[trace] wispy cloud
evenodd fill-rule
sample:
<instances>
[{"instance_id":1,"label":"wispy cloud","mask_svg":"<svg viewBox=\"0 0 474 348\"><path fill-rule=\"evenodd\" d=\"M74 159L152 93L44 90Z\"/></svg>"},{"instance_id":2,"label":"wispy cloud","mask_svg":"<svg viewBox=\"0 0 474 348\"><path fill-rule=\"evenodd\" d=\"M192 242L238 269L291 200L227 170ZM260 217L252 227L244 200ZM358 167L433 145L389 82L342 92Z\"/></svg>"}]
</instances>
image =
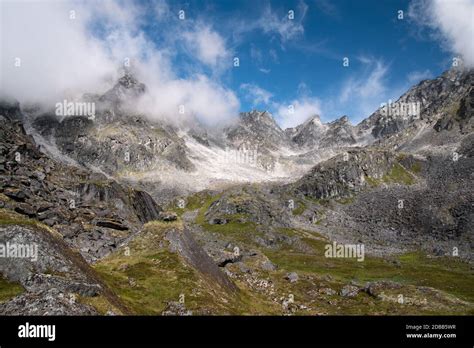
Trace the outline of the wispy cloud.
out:
<instances>
[{"instance_id":1,"label":"wispy cloud","mask_svg":"<svg viewBox=\"0 0 474 348\"><path fill-rule=\"evenodd\" d=\"M295 41L302 37L304 33L304 27L303 22L306 16L308 9L308 5L302 0L297 3L296 7L278 11L272 8L270 4L267 3L257 18L239 19L231 20L229 26L232 30L233 36L235 42L240 42L244 36L255 31L260 31L267 35L274 37L279 40L282 48L289 42ZM291 16L289 11L292 11Z\"/></svg>"},{"instance_id":2,"label":"wispy cloud","mask_svg":"<svg viewBox=\"0 0 474 348\"><path fill-rule=\"evenodd\" d=\"M303 21L306 15L308 9L308 5L304 1L300 1L298 4L296 9L289 10L294 12L294 18L290 18L290 13L285 13L283 16L276 13L271 9L270 5L266 7L257 25L266 33L272 34L277 33L283 43L303 35L304 31Z\"/></svg>"},{"instance_id":3,"label":"wispy cloud","mask_svg":"<svg viewBox=\"0 0 474 348\"><path fill-rule=\"evenodd\" d=\"M177 19L172 23L166 14L169 9L166 2L157 2L153 13L156 17L156 21L167 20L166 31L162 33L166 44L160 45L142 29L143 19L150 9L141 3L109 1L105 0L80 3L74 1L48 2L2 2L2 32L8 31L8 35L2 35L1 88L2 95L16 98L22 102L40 102L51 105L65 97L75 98L85 93L102 93L114 83L124 67L124 61L130 61L130 69L148 86L148 93L135 104L137 111L142 112L153 118L175 119L182 104L187 112L179 117L197 118L204 123L213 124L226 121L238 114L240 103L234 92L224 86L212 72L208 76L202 72L201 65L210 67L212 71L219 68L228 57L230 51L221 35L208 25L198 22L179 23ZM176 74L181 61L175 59L177 49L195 63L185 76ZM176 37L188 38L184 47L178 46ZM15 66L16 58L21 60L20 66Z\"/></svg>"},{"instance_id":4,"label":"wispy cloud","mask_svg":"<svg viewBox=\"0 0 474 348\"><path fill-rule=\"evenodd\" d=\"M255 84L241 84L240 89L246 94L245 98L251 101L253 106L258 106L270 111L275 119L283 129L297 126L312 116L317 115L321 115L321 101L317 98L312 96L311 92L306 84L300 83L297 90L297 97L291 100L274 100L274 95L270 92L262 88Z\"/></svg>"},{"instance_id":5,"label":"wispy cloud","mask_svg":"<svg viewBox=\"0 0 474 348\"><path fill-rule=\"evenodd\" d=\"M328 16L339 20L341 17L340 13L335 3L330 1L331 0L314 0L314 2L317 8L323 13Z\"/></svg>"},{"instance_id":6,"label":"wispy cloud","mask_svg":"<svg viewBox=\"0 0 474 348\"><path fill-rule=\"evenodd\" d=\"M389 71L389 66L383 60L374 58L369 56L360 56L356 58L363 64L362 69L357 69L350 67L345 69L355 69L350 71L351 76L344 80L341 85L338 95L324 100L323 106L323 110L332 117L338 117L344 113L351 117L352 120L356 122L368 116L378 108L382 102L386 102L387 98L393 98L398 91L394 91L392 88L388 88L387 82ZM340 114L334 116L334 111Z\"/></svg>"},{"instance_id":7,"label":"wispy cloud","mask_svg":"<svg viewBox=\"0 0 474 348\"><path fill-rule=\"evenodd\" d=\"M259 64L261 64L263 60L263 55L261 50L253 44L251 44L250 49L250 56L254 63Z\"/></svg>"},{"instance_id":8,"label":"wispy cloud","mask_svg":"<svg viewBox=\"0 0 474 348\"><path fill-rule=\"evenodd\" d=\"M215 31L208 25L202 24L200 23L194 27L192 31L186 31L183 36L187 44L192 50L197 58L203 63L215 69L219 64L225 64L227 59L227 65L230 66L230 62L231 52L227 49L225 41L221 35Z\"/></svg>"},{"instance_id":9,"label":"wispy cloud","mask_svg":"<svg viewBox=\"0 0 474 348\"><path fill-rule=\"evenodd\" d=\"M421 71L413 71L408 74L407 79L410 84L418 83L419 82L423 80L432 78L434 76L432 72L428 69Z\"/></svg>"},{"instance_id":10,"label":"wispy cloud","mask_svg":"<svg viewBox=\"0 0 474 348\"><path fill-rule=\"evenodd\" d=\"M155 0L154 9L155 18L158 20L164 20L166 16L170 15L171 11L169 5L166 1L167 0Z\"/></svg>"},{"instance_id":11,"label":"wispy cloud","mask_svg":"<svg viewBox=\"0 0 474 348\"><path fill-rule=\"evenodd\" d=\"M340 61L343 54L336 52L328 47L328 39L322 39L315 42L301 42L295 43L295 47L307 54L321 56L330 59Z\"/></svg>"},{"instance_id":12,"label":"wispy cloud","mask_svg":"<svg viewBox=\"0 0 474 348\"><path fill-rule=\"evenodd\" d=\"M271 69L264 67L265 66L267 62L265 62L263 54L261 49L260 49L253 44L251 44L250 49L250 58L252 59L252 63L257 67L259 71L265 74L266 74L270 73Z\"/></svg>"},{"instance_id":13,"label":"wispy cloud","mask_svg":"<svg viewBox=\"0 0 474 348\"><path fill-rule=\"evenodd\" d=\"M386 87L384 83L388 70L388 67L382 61L364 57L360 59L364 64L368 65L368 69L362 74L357 76L352 77L345 81L340 96L340 101L344 103L350 100L358 99L362 101L379 96L386 91Z\"/></svg>"},{"instance_id":14,"label":"wispy cloud","mask_svg":"<svg viewBox=\"0 0 474 348\"><path fill-rule=\"evenodd\" d=\"M408 14L410 19L422 27L426 27L431 29L431 36L440 41L443 47L457 55L461 55L465 63L469 67L474 67L474 1L470 0L414 0L410 3Z\"/></svg>"},{"instance_id":15,"label":"wispy cloud","mask_svg":"<svg viewBox=\"0 0 474 348\"><path fill-rule=\"evenodd\" d=\"M304 96L299 98L291 100L289 103L282 104L278 104L275 113L275 117L278 121L280 125L283 129L287 128L294 127L304 122L312 116L317 115L321 115L321 101L317 98Z\"/></svg>"},{"instance_id":16,"label":"wispy cloud","mask_svg":"<svg viewBox=\"0 0 474 348\"><path fill-rule=\"evenodd\" d=\"M262 105L269 105L270 101L273 96L270 92L262 88L255 84L246 83L240 85L240 89L245 93L245 98L251 101L253 106Z\"/></svg>"},{"instance_id":17,"label":"wispy cloud","mask_svg":"<svg viewBox=\"0 0 474 348\"><path fill-rule=\"evenodd\" d=\"M273 62L277 64L279 63L279 59L278 54L275 49L270 49L268 53Z\"/></svg>"}]
</instances>

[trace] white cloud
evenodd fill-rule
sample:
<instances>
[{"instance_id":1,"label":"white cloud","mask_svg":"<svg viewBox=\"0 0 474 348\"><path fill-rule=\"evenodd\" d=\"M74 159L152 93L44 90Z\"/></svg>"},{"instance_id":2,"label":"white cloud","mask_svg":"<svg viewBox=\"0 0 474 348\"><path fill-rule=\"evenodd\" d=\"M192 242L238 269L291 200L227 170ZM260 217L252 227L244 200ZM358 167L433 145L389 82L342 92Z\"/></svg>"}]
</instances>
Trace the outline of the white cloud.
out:
<instances>
[{"instance_id":1,"label":"white cloud","mask_svg":"<svg viewBox=\"0 0 474 348\"><path fill-rule=\"evenodd\" d=\"M286 42L304 34L304 28L302 23L307 13L308 7L304 1L300 1L295 9L290 9L287 11L294 11L294 19L289 19L289 13L285 13L283 17L273 12L270 6L266 7L258 23L258 27L266 33L276 33L280 36L282 43Z\"/></svg>"},{"instance_id":2,"label":"white cloud","mask_svg":"<svg viewBox=\"0 0 474 348\"><path fill-rule=\"evenodd\" d=\"M428 79L433 78L434 75L433 74L429 69L427 69L423 71L413 71L408 74L407 78L410 84L412 84L420 82L420 81Z\"/></svg>"},{"instance_id":3,"label":"white cloud","mask_svg":"<svg viewBox=\"0 0 474 348\"><path fill-rule=\"evenodd\" d=\"M348 115L355 121L357 121L368 116L378 108L381 103L385 102L389 99L397 96L394 90L389 89L386 85L386 80L389 69L387 65L380 60L363 56L358 58L364 65L362 70L352 72L352 76L344 81L342 84L338 97L333 100L328 100L322 109L335 118L342 115L342 110L350 109L352 114ZM335 112L340 114L334 115Z\"/></svg>"},{"instance_id":4,"label":"white cloud","mask_svg":"<svg viewBox=\"0 0 474 348\"><path fill-rule=\"evenodd\" d=\"M362 74L362 76L352 77L345 81L340 96L340 101L344 103L352 99L359 99L365 100L376 97L382 94L386 91L386 87L384 84L384 79L389 68L380 61L365 58L361 60L372 67L368 74Z\"/></svg>"},{"instance_id":5,"label":"white cloud","mask_svg":"<svg viewBox=\"0 0 474 348\"><path fill-rule=\"evenodd\" d=\"M308 8L307 4L302 0L300 0L296 6L292 8L285 7L283 10L273 10L270 4L267 4L257 18L231 20L229 26L233 32L233 38L235 42L240 42L245 34L255 31L261 31L266 34L276 37L280 41L282 49L287 42L296 40L304 34L304 28L303 24ZM271 49L270 55L274 61L279 61L275 51ZM294 11L294 19L289 19L289 11Z\"/></svg>"},{"instance_id":6,"label":"white cloud","mask_svg":"<svg viewBox=\"0 0 474 348\"><path fill-rule=\"evenodd\" d=\"M298 95L303 96L310 96L312 92L311 91L310 87L304 82L303 81L299 83L297 87L297 91Z\"/></svg>"},{"instance_id":7,"label":"white cloud","mask_svg":"<svg viewBox=\"0 0 474 348\"><path fill-rule=\"evenodd\" d=\"M160 83L152 83L149 88L149 93L143 96L135 105L136 109L149 115L153 115L155 118L172 119L172 121L178 123L187 120L197 118L203 123L208 126L215 126L222 125L232 120L232 118L238 114L239 102L237 98L233 92L212 81L207 77L203 75L198 75L191 79L177 79ZM179 114L179 107L184 106L184 114Z\"/></svg>"},{"instance_id":8,"label":"white cloud","mask_svg":"<svg viewBox=\"0 0 474 348\"><path fill-rule=\"evenodd\" d=\"M2 96L14 97L21 102L40 102L52 105L65 97L73 98L86 92L103 93L118 79L125 58L130 58L132 71L148 86L148 94L139 101L137 108L152 118L176 118L179 105L185 105L186 117L196 117L207 124L217 124L238 114L239 102L234 93L225 87L216 79L201 74L198 66L184 78L177 78L174 63L174 46L159 47L139 28L146 9L130 2L94 1L79 4L74 1L48 2L2 2L1 38L2 52L0 83ZM185 33L196 39L196 59L210 65L216 65L227 53L224 40L207 26L200 25L191 30L187 27ZM169 35L181 35L183 30L176 26L167 28ZM21 67L14 66L16 56L21 59ZM70 10L75 10L75 19L70 19Z\"/></svg>"},{"instance_id":9,"label":"white cloud","mask_svg":"<svg viewBox=\"0 0 474 348\"><path fill-rule=\"evenodd\" d=\"M120 2L113 0L96 1L92 0L89 4L80 8L80 15L92 17L97 17L94 19L104 21L100 23L106 26L108 30L115 28L127 28L129 31L137 29L140 17L144 9L137 3L130 3L125 7ZM67 6L73 9L76 7L75 2L69 1L65 1L65 3L72 6Z\"/></svg>"},{"instance_id":10,"label":"white cloud","mask_svg":"<svg viewBox=\"0 0 474 348\"><path fill-rule=\"evenodd\" d=\"M276 109L275 116L278 121L280 125L283 129L296 126L304 122L312 116L317 115L321 115L321 104L320 100L316 98L306 97L301 97L303 98L296 99L285 105L283 104L279 104Z\"/></svg>"},{"instance_id":11,"label":"white cloud","mask_svg":"<svg viewBox=\"0 0 474 348\"><path fill-rule=\"evenodd\" d=\"M260 64L263 60L263 56L261 50L256 47L255 45L251 44L250 51L250 56L253 61L258 64Z\"/></svg>"},{"instance_id":12,"label":"white cloud","mask_svg":"<svg viewBox=\"0 0 474 348\"><path fill-rule=\"evenodd\" d=\"M240 89L245 93L246 93L246 99L251 100L253 106L260 105L265 104L263 105L268 105L273 95L271 93L264 89L254 84L245 83L240 85Z\"/></svg>"},{"instance_id":13,"label":"white cloud","mask_svg":"<svg viewBox=\"0 0 474 348\"><path fill-rule=\"evenodd\" d=\"M265 74L266 74L270 73L271 69L263 67L262 65L266 65L261 63L265 63L262 51L253 44L251 44L250 51L250 57L252 61L253 64L257 67L259 71Z\"/></svg>"},{"instance_id":14,"label":"white cloud","mask_svg":"<svg viewBox=\"0 0 474 348\"><path fill-rule=\"evenodd\" d=\"M435 38L440 40L445 48L454 53L461 55L465 63L469 67L474 67L474 1L470 0L413 0L409 7L409 17L414 21L422 26L427 26L435 31Z\"/></svg>"},{"instance_id":15,"label":"white cloud","mask_svg":"<svg viewBox=\"0 0 474 348\"><path fill-rule=\"evenodd\" d=\"M112 59L107 53L102 42L96 38L86 35L89 12L79 6L68 6L64 3L20 2L2 3L1 39L2 45L1 78L1 91L21 100L40 101L50 102L58 98L56 91L63 93L77 89L95 91L102 86L102 82L108 77L113 76L115 72ZM75 19L70 19L71 8L75 13ZM16 58L20 59L20 66L14 66Z\"/></svg>"},{"instance_id":16,"label":"white cloud","mask_svg":"<svg viewBox=\"0 0 474 348\"><path fill-rule=\"evenodd\" d=\"M314 115L321 115L321 103L319 99L311 96L311 92L306 84L302 82L298 86L298 97L288 102L274 101L272 93L254 84L247 83L240 86L241 90L246 93L246 99L251 101L253 106L261 105L272 112L273 116L280 126L283 129L296 126L302 123Z\"/></svg>"},{"instance_id":17,"label":"white cloud","mask_svg":"<svg viewBox=\"0 0 474 348\"><path fill-rule=\"evenodd\" d=\"M155 7L154 5L155 15L157 20L161 20L165 18L165 16L170 14L170 9L168 3L164 0L155 0Z\"/></svg>"},{"instance_id":18,"label":"white cloud","mask_svg":"<svg viewBox=\"0 0 474 348\"><path fill-rule=\"evenodd\" d=\"M225 40L216 32L212 30L208 25L198 24L195 30L186 32L183 36L189 46L195 53L198 59L205 64L211 67L216 67L225 60L230 58L231 54L226 47ZM230 67L230 59L228 63Z\"/></svg>"},{"instance_id":19,"label":"white cloud","mask_svg":"<svg viewBox=\"0 0 474 348\"><path fill-rule=\"evenodd\" d=\"M269 55L272 59L273 62L277 64L279 63L279 60L278 55L276 51L277 50L271 49L269 51Z\"/></svg>"},{"instance_id":20,"label":"white cloud","mask_svg":"<svg viewBox=\"0 0 474 348\"><path fill-rule=\"evenodd\" d=\"M275 101L272 93L262 88L255 84L247 83L240 85L240 89L246 94L245 98L251 102L253 106L261 106L272 112L273 116L282 129L296 126L304 122L309 118L315 115L321 115L321 101L317 98L312 96L309 88L304 82L300 82L297 89L297 97L290 101Z\"/></svg>"},{"instance_id":21,"label":"white cloud","mask_svg":"<svg viewBox=\"0 0 474 348\"><path fill-rule=\"evenodd\" d=\"M315 0L315 5L317 6L318 10L322 12L326 15L333 18L340 19L341 19L341 17L338 9L334 3L329 0Z\"/></svg>"}]
</instances>

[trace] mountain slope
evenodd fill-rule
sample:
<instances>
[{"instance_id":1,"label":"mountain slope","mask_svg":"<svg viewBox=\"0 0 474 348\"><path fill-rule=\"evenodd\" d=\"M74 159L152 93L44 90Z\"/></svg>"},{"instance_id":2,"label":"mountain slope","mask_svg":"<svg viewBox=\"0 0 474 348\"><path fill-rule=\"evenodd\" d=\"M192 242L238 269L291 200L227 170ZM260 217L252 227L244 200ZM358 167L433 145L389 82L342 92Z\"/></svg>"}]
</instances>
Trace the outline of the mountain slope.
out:
<instances>
[{"instance_id":1,"label":"mountain slope","mask_svg":"<svg viewBox=\"0 0 474 348\"><path fill-rule=\"evenodd\" d=\"M454 68L447 71L437 78L432 80L425 80L413 87L399 98L394 104L394 106L401 105L400 106L419 103L419 113L413 114L397 114L395 107L392 114L388 111L384 113L382 108L379 109L357 126L357 136L363 138L382 141L386 138L400 134L407 134L412 137L420 131L420 128L433 128L438 120L442 118L447 114L451 115L456 112L458 103L464 98L468 97L474 83L474 71L457 69Z\"/></svg>"},{"instance_id":2,"label":"mountain slope","mask_svg":"<svg viewBox=\"0 0 474 348\"><path fill-rule=\"evenodd\" d=\"M0 205L0 240L38 244L40 263L3 258L0 263L0 312L9 314L24 313L189 315L194 314L288 314L311 315L334 314L472 314L474 310L472 263L474 192L473 188L474 156L472 71L450 71L435 80L421 82L401 97L398 103L422 101L419 115L412 117L393 114L387 117L380 109L358 125L352 127L346 116L325 125L316 116L294 129L281 130L268 112L243 113L237 122L220 133L201 128L183 127L150 120L127 111L127 100L139 97L147 89L128 74L102 96L86 96L100 105L95 119L82 116L58 118L50 113L40 115L31 124L18 104L9 103L0 108ZM335 244L363 247L362 253L351 257L327 256L327 247ZM256 148L257 158L233 156Z\"/></svg>"}]
</instances>

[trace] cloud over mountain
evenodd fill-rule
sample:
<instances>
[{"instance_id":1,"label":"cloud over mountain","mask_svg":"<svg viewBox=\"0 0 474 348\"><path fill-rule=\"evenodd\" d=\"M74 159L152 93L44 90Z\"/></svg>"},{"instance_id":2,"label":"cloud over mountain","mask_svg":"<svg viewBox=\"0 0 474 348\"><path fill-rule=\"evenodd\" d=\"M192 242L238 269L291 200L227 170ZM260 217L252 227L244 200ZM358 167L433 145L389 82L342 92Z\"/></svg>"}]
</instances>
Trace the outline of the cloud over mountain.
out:
<instances>
[{"instance_id":1,"label":"cloud over mountain","mask_svg":"<svg viewBox=\"0 0 474 348\"><path fill-rule=\"evenodd\" d=\"M220 69L223 60L228 59L231 67L231 59L224 39L207 25L203 25L191 20L184 26L165 2L156 2L154 15L163 35L163 46L158 45L141 26L148 10L144 4L131 2L93 1L83 3L65 2L17 3L10 2L2 4L2 32L8 30L9 35L2 35L1 89L4 96L14 97L23 102L40 102L49 106L66 97L73 99L86 92L102 93L115 82L124 69L132 70L147 86L148 95L137 105L152 117L172 117L177 114L180 106L185 105L186 115L191 115L207 123L229 119L238 114L239 101L232 91L226 88L212 72L208 76L203 70L206 66ZM179 72L178 53L195 63L184 75ZM171 39L177 33L184 38L185 48Z\"/></svg>"},{"instance_id":2,"label":"cloud over mountain","mask_svg":"<svg viewBox=\"0 0 474 348\"><path fill-rule=\"evenodd\" d=\"M419 24L430 28L434 30L433 36L440 41L444 47L454 53L462 56L465 64L469 67L474 67L474 45L473 41L474 35L474 2L470 0L434 0L430 1L422 0L415 0L410 4L409 11L409 15L412 20Z\"/></svg>"}]
</instances>

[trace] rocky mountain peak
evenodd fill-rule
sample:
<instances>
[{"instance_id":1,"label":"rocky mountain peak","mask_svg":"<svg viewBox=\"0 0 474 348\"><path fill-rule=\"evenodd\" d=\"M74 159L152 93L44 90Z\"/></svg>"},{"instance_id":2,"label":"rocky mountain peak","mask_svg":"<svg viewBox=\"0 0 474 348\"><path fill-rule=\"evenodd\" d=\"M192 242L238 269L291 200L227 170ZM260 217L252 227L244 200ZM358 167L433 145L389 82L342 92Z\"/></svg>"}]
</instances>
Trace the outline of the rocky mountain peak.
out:
<instances>
[{"instance_id":1,"label":"rocky mountain peak","mask_svg":"<svg viewBox=\"0 0 474 348\"><path fill-rule=\"evenodd\" d=\"M281 142L286 140L286 135L276 122L272 115L267 111L261 111L253 110L250 112L245 112L240 114L240 119L238 125L229 133L232 138L232 134L237 134L244 135L250 141L255 138L262 139L267 139L271 142L281 143Z\"/></svg>"},{"instance_id":2,"label":"rocky mountain peak","mask_svg":"<svg viewBox=\"0 0 474 348\"><path fill-rule=\"evenodd\" d=\"M19 102L15 100L0 100L0 105L1 117L2 117L9 120L17 120L21 119L21 114Z\"/></svg>"},{"instance_id":3,"label":"rocky mountain peak","mask_svg":"<svg viewBox=\"0 0 474 348\"><path fill-rule=\"evenodd\" d=\"M287 145L288 139L284 131L282 130L268 111L262 111L252 110L254 111L241 113L239 121L236 125L228 128L225 132L228 140L230 140L231 144L238 147L244 144L252 144L252 146L257 147L262 151L265 149L277 149L282 146Z\"/></svg>"},{"instance_id":4,"label":"rocky mountain peak","mask_svg":"<svg viewBox=\"0 0 474 348\"><path fill-rule=\"evenodd\" d=\"M135 98L145 93L146 89L145 84L141 83L131 72L126 72L122 77L118 79L117 83L109 90L103 95L99 99L100 102L108 102L114 104L120 104L126 100L131 98Z\"/></svg>"},{"instance_id":5,"label":"rocky mountain peak","mask_svg":"<svg viewBox=\"0 0 474 348\"><path fill-rule=\"evenodd\" d=\"M307 119L307 120L300 125L294 128L295 130L299 130L310 127L316 127L318 128L323 126L323 123L319 115L315 114Z\"/></svg>"},{"instance_id":6,"label":"rocky mountain peak","mask_svg":"<svg viewBox=\"0 0 474 348\"><path fill-rule=\"evenodd\" d=\"M348 116L344 115L330 123L330 125L337 125L339 126L346 125L350 124L350 120L349 120Z\"/></svg>"},{"instance_id":7,"label":"rocky mountain peak","mask_svg":"<svg viewBox=\"0 0 474 348\"><path fill-rule=\"evenodd\" d=\"M394 102L386 101L388 108L381 107L357 126L359 136L364 136L364 134L370 134L374 139L378 139L393 135L407 128L420 120L427 122L431 122L438 118L443 111L453 107L453 103L458 103L460 99L467 94L474 80L474 70L470 69L452 68L437 78L429 80L424 80L411 88L397 100Z\"/></svg>"},{"instance_id":8,"label":"rocky mountain peak","mask_svg":"<svg viewBox=\"0 0 474 348\"><path fill-rule=\"evenodd\" d=\"M324 244L333 241L357 241L371 250L369 267L380 267L370 271L403 275L405 264L393 264L394 256L405 250L427 253L426 262L443 255L443 266L454 245L459 246L460 256L470 259L472 228L473 119L474 90L463 74L455 74L452 81L447 77L421 82L399 100L415 101L419 98L429 101L419 119L393 135L394 142L369 142L362 145L346 115L326 124L316 114L298 127L282 130L267 111L254 111L241 114L239 121L224 131L218 142L208 137L205 129L192 128L186 132L122 112L115 119L106 117L110 110L100 110L94 122L81 115L59 119L53 114L38 117L32 126L46 136L36 143L17 118L25 109L15 102L0 105L0 239L35 243L42 252L38 261L26 263L0 257L1 276L20 285L7 301L0 301L0 314L100 314L105 304L114 313L183 315L191 313L183 303L171 301L176 298L175 283L166 279L181 277L187 289L197 289L195 313L204 315L253 313L231 297L243 291L269 297L250 304L258 308L267 308L273 298L283 300L265 313L320 315L320 309L336 315L351 297L350 307L379 314L377 293L380 289L417 294L415 285L402 283L373 283L363 288L349 274L347 278L323 278L305 271L303 277L292 271L282 278L287 265L307 271L307 262L330 269L341 270L341 259L335 263L323 253ZM431 306L396 306L404 314L407 308L428 314L446 307L447 313L471 313L473 304L432 288ZM144 85L126 73L108 93L103 104L114 112L121 109L110 102L142 90ZM380 113L375 115L366 125L392 130ZM298 291L298 308L285 304L289 286ZM419 299L430 296L426 286L431 286L422 273ZM156 287L173 296L164 308L165 298L157 298ZM442 272L439 259L422 267ZM72 292L89 302L64 300ZM102 300L96 308L86 298L99 296ZM215 305L208 298L222 298L226 301ZM75 160L73 167L62 162L69 158ZM460 272L456 282L468 277ZM456 271L462 260L456 255ZM470 289L469 277L462 288ZM327 307L329 297L336 304ZM59 160L49 158L44 149ZM414 279L409 270L406 279ZM133 298L122 298L132 292ZM319 283L311 288L311 280Z\"/></svg>"},{"instance_id":9,"label":"rocky mountain peak","mask_svg":"<svg viewBox=\"0 0 474 348\"><path fill-rule=\"evenodd\" d=\"M313 147L321 147L342 146L355 143L355 139L353 135L352 125L350 123L349 118L345 115L338 119L326 124L321 121L319 115L315 115L309 119L304 123L293 130L292 138L294 142L301 146Z\"/></svg>"},{"instance_id":10,"label":"rocky mountain peak","mask_svg":"<svg viewBox=\"0 0 474 348\"><path fill-rule=\"evenodd\" d=\"M451 81L452 82L457 83L455 82L460 82L466 78L467 77L471 76L472 79L472 74L474 71L474 69L468 69L461 67L454 67L444 72L439 78L440 79L446 79Z\"/></svg>"},{"instance_id":11,"label":"rocky mountain peak","mask_svg":"<svg viewBox=\"0 0 474 348\"><path fill-rule=\"evenodd\" d=\"M124 88L129 89L134 88L138 86L144 85L141 83L139 81L132 73L128 72L127 72L118 80L117 85L123 86Z\"/></svg>"},{"instance_id":12,"label":"rocky mountain peak","mask_svg":"<svg viewBox=\"0 0 474 348\"><path fill-rule=\"evenodd\" d=\"M274 129L277 128L281 130L280 128L273 117L268 111L264 111L252 110L253 111L241 113L240 116L244 124L251 125L256 125L258 124L264 126L269 126Z\"/></svg>"}]
</instances>

